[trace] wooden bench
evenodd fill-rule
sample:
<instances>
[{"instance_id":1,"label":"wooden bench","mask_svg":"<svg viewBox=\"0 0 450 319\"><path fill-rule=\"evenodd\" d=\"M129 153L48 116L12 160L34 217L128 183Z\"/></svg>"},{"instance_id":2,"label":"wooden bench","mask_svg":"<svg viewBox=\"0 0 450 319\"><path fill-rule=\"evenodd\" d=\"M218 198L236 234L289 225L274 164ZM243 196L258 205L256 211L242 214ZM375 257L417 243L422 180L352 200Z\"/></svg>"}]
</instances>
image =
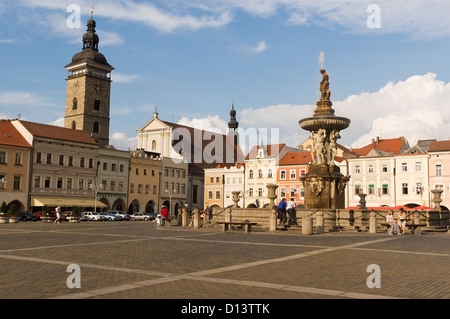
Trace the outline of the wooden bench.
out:
<instances>
[{"instance_id":1,"label":"wooden bench","mask_svg":"<svg viewBox=\"0 0 450 319\"><path fill-rule=\"evenodd\" d=\"M426 227L427 225L426 223L422 223L416 224L411 222L407 222L406 225L406 227L411 227L412 229L411 234L416 234L416 229L419 227ZM381 223L381 226L383 226L387 227L387 230L389 230L390 224L386 223Z\"/></svg>"},{"instance_id":2,"label":"wooden bench","mask_svg":"<svg viewBox=\"0 0 450 319\"><path fill-rule=\"evenodd\" d=\"M229 226L235 225L240 226L244 226L244 229L246 233L252 232L251 231L251 227L252 225L256 225L258 223L244 222L219 222L217 223L223 225L223 232L226 232L229 228Z\"/></svg>"}]
</instances>

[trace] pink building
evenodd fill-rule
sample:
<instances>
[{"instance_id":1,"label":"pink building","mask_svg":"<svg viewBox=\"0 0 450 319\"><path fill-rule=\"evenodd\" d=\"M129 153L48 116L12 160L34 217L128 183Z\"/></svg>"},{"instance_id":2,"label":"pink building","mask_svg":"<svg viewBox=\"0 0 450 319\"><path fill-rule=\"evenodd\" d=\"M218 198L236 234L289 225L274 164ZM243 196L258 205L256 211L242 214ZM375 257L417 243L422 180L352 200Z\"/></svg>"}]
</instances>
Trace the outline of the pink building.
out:
<instances>
[{"instance_id":1,"label":"pink building","mask_svg":"<svg viewBox=\"0 0 450 319\"><path fill-rule=\"evenodd\" d=\"M280 161L277 170L277 174L276 181L278 186L277 191L277 204L283 197L288 201L292 198L294 198L296 205L304 205L304 191L303 184L300 180L300 177L304 175L308 172L308 164L311 160L311 155L309 151L302 151L300 152L288 152Z\"/></svg>"},{"instance_id":2,"label":"pink building","mask_svg":"<svg viewBox=\"0 0 450 319\"><path fill-rule=\"evenodd\" d=\"M434 141L431 145L428 151L429 157L429 178L430 192L435 189L439 189L443 191L441 195L442 200L441 207L450 209L450 140L446 140L444 141ZM431 194L431 200L433 197Z\"/></svg>"}]
</instances>

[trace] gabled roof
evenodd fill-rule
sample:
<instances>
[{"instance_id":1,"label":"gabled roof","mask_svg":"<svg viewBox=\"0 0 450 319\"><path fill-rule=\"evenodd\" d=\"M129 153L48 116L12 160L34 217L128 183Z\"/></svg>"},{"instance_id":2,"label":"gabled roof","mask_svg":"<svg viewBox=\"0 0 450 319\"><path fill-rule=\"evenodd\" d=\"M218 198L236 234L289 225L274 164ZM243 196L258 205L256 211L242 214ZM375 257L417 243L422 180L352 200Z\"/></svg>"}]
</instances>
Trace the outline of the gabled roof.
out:
<instances>
[{"instance_id":1,"label":"gabled roof","mask_svg":"<svg viewBox=\"0 0 450 319\"><path fill-rule=\"evenodd\" d=\"M372 143L365 146L361 148L352 148L352 152L359 156L367 156L371 150L376 150L389 153L398 154L405 148L409 148L409 145L406 139L403 137L387 139L381 139L377 138L372 140Z\"/></svg>"},{"instance_id":2,"label":"gabled roof","mask_svg":"<svg viewBox=\"0 0 450 319\"><path fill-rule=\"evenodd\" d=\"M430 146L428 150L429 152L448 151L450 150L450 140L446 140L442 141L433 141Z\"/></svg>"},{"instance_id":3,"label":"gabled roof","mask_svg":"<svg viewBox=\"0 0 450 319\"><path fill-rule=\"evenodd\" d=\"M31 146L15 127L9 120L0 120L0 145L5 145L23 147L31 148Z\"/></svg>"},{"instance_id":4,"label":"gabled roof","mask_svg":"<svg viewBox=\"0 0 450 319\"><path fill-rule=\"evenodd\" d=\"M290 152L285 155L279 162L279 166L290 165L307 165L311 160L311 152L307 151L302 151L298 152Z\"/></svg>"},{"instance_id":5,"label":"gabled roof","mask_svg":"<svg viewBox=\"0 0 450 319\"><path fill-rule=\"evenodd\" d=\"M56 126L31 122L21 120L17 120L28 130L28 132L34 136L48 138L73 142L89 144L94 145L98 145L97 142L84 131L72 129Z\"/></svg>"},{"instance_id":6,"label":"gabled roof","mask_svg":"<svg viewBox=\"0 0 450 319\"><path fill-rule=\"evenodd\" d=\"M247 160L249 159L253 159L257 158L258 152L259 149L263 148L265 149L265 153L264 157L267 158L274 158L276 157L280 154L281 150L286 146L283 142L283 144L274 144L259 146L261 145L256 145L252 147L252 148L247 155L245 159Z\"/></svg>"}]
</instances>

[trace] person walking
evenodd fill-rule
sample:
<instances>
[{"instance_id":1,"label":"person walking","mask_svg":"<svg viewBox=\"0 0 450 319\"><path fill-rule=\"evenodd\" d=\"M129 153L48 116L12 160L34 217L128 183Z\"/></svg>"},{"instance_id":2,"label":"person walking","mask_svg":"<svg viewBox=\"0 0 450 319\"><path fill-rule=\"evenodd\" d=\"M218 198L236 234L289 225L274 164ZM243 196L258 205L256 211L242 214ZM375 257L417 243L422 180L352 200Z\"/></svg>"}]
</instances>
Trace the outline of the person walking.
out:
<instances>
[{"instance_id":1,"label":"person walking","mask_svg":"<svg viewBox=\"0 0 450 319\"><path fill-rule=\"evenodd\" d=\"M60 207L56 207L56 217L57 217L54 222L55 223L60 224L61 213L61 209Z\"/></svg>"},{"instance_id":2,"label":"person walking","mask_svg":"<svg viewBox=\"0 0 450 319\"><path fill-rule=\"evenodd\" d=\"M165 224L166 219L168 219L169 215L169 211L167 207L164 205L163 204L161 211L161 226L164 226Z\"/></svg>"}]
</instances>

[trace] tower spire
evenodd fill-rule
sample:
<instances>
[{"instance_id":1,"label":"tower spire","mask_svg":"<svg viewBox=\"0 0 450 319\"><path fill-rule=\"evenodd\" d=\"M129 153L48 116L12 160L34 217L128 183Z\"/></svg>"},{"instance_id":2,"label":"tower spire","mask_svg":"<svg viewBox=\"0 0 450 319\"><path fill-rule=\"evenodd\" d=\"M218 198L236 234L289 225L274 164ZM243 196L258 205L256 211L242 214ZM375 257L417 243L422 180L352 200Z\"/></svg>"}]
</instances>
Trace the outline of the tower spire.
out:
<instances>
[{"instance_id":1,"label":"tower spire","mask_svg":"<svg viewBox=\"0 0 450 319\"><path fill-rule=\"evenodd\" d=\"M230 112L230 120L228 124L229 129L235 131L236 131L239 125L239 124L236 119L236 112L234 108L234 99L232 102L232 108Z\"/></svg>"}]
</instances>

